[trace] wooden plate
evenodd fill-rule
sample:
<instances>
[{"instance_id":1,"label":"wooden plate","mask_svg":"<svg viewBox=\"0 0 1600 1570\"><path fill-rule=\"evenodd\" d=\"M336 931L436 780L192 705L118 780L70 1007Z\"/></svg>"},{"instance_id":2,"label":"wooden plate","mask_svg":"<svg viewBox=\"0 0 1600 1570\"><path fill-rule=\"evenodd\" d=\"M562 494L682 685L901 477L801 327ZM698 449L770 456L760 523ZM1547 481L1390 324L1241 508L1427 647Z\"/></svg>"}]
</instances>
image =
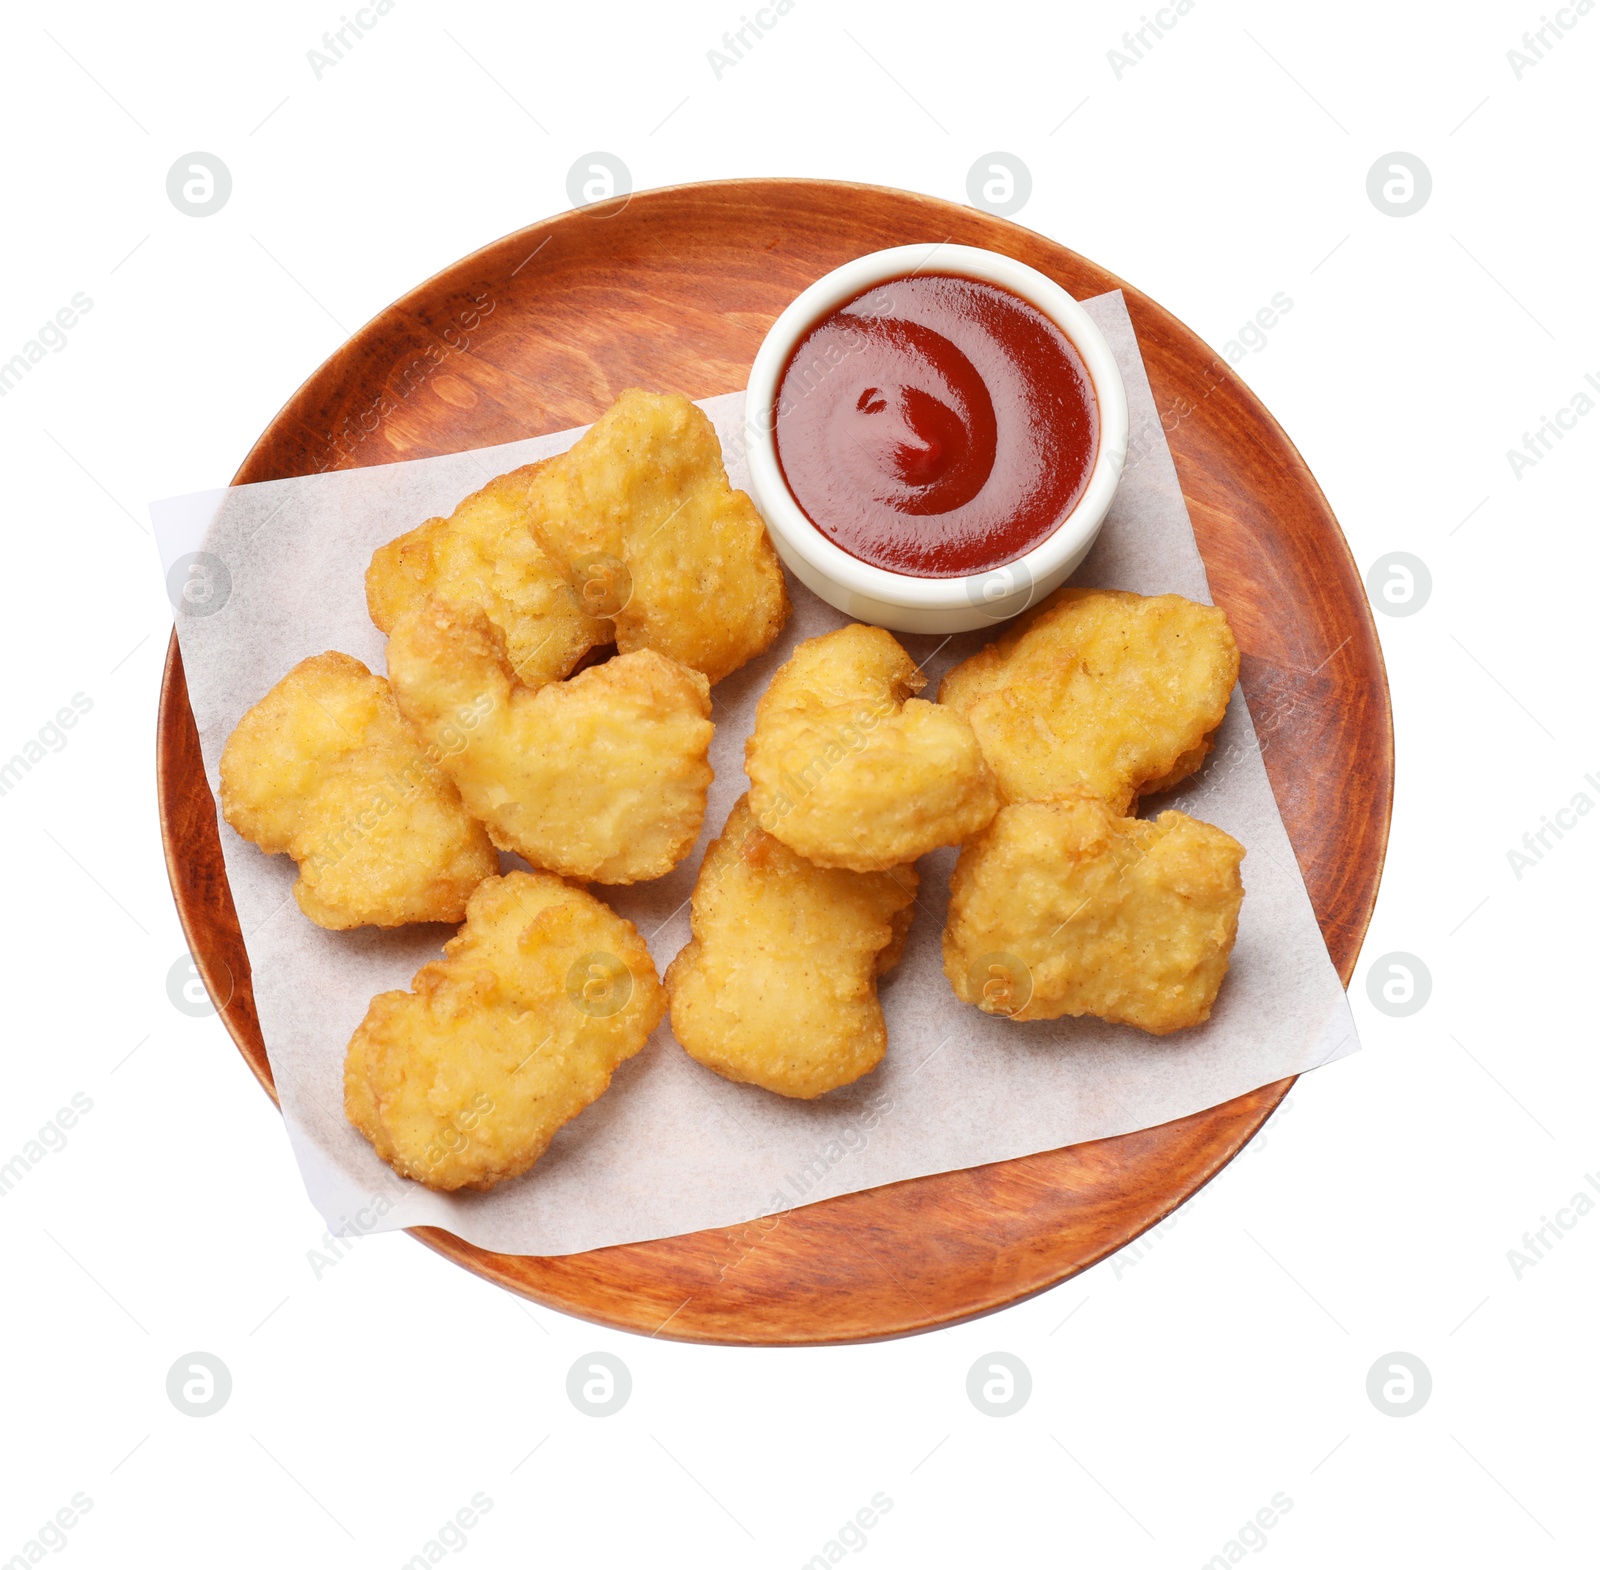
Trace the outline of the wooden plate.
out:
<instances>
[{"instance_id":1,"label":"wooden plate","mask_svg":"<svg viewBox=\"0 0 1600 1570\"><path fill-rule=\"evenodd\" d=\"M1347 984L1374 901L1387 840L1393 768L1390 702L1375 628L1348 546L1318 486L1284 431L1208 347L1161 307L1087 259L1001 218L905 192L827 181L759 179L664 189L535 224L453 265L371 321L297 391L242 463L235 484L449 453L589 423L628 385L683 391L696 399L740 388L768 324L807 283L852 257L892 245L945 240L999 250L1049 274L1079 298L1123 288L1217 601L1227 611L1244 654L1242 680L1264 740L1269 774L1335 964ZM427 1245L499 1285L578 1316L651 1335L728 1344L811 1344L895 1337L994 1310L1057 1283L1119 1249L1194 1193L1240 1150L1288 1091L1288 1079L1180 1121L1130 1135L829 1199L760 1224L551 1258L491 1254L436 1228L413 1229ZM175 637L164 670L158 737L159 800L169 876L195 963L241 1053L269 1094L273 1088Z\"/></svg>"}]
</instances>

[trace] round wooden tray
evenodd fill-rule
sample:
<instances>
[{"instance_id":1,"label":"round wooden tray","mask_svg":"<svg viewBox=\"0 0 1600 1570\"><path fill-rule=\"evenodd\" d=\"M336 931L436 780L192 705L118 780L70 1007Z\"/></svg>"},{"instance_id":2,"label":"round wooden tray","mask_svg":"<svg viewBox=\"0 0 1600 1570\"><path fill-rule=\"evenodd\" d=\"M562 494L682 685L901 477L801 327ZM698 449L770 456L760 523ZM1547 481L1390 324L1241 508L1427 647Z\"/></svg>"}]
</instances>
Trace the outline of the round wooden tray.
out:
<instances>
[{"instance_id":1,"label":"round wooden tray","mask_svg":"<svg viewBox=\"0 0 1600 1570\"><path fill-rule=\"evenodd\" d=\"M664 189L534 224L453 265L381 314L334 354L289 401L243 462L234 484L445 454L589 423L630 384L704 397L740 388L767 326L804 286L847 259L887 246L939 240L991 248L1041 269L1079 298L1123 288L1215 595L1243 648L1242 681L1265 741L1268 770L1335 965L1347 984L1375 900L1389 827L1393 766L1390 706L1381 653L1356 565L1321 491L1284 431L1207 346L1160 306L1083 257L1015 224L924 196L832 181L756 179ZM647 1335L734 1344L815 1344L895 1337L991 1311L1062 1281L1126 1244L1193 1194L1247 1143L1293 1084L1287 1079L1180 1121L1129 1135L847 1195L788 1212L777 1227L708 1232L558 1257L494 1255L436 1228L413 1229L419 1240L488 1280L566 1312ZM159 708L158 787L167 865L181 921L199 971L244 1059L270 1094L273 1086L175 639L169 647Z\"/></svg>"}]
</instances>

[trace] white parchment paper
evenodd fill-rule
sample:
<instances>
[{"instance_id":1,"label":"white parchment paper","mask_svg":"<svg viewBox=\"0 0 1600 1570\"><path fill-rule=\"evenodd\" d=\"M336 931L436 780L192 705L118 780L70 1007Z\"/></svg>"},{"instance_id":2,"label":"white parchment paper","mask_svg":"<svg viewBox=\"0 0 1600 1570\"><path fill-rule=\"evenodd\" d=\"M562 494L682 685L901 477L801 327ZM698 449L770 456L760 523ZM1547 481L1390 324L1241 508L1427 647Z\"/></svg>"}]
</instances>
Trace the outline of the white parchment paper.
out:
<instances>
[{"instance_id":1,"label":"white parchment paper","mask_svg":"<svg viewBox=\"0 0 1600 1570\"><path fill-rule=\"evenodd\" d=\"M305 919L289 893L297 872L288 857L267 857L218 820L229 880L250 959L256 1003L291 1142L313 1201L336 1232L432 1224L500 1253L557 1254L735 1224L841 1193L1115 1135L1173 1120L1357 1050L1355 1029L1274 800L1244 696L1237 689L1208 769L1165 800L1222 827L1246 845L1245 900L1231 971L1207 1025L1161 1039L1089 1019L1015 1024L958 1004L942 974L939 945L954 849L924 857L918 909L903 963L880 987L890 1040L885 1063L858 1083L806 1104L726 1081L691 1061L664 1025L597 1103L563 1129L531 1173L488 1194L441 1196L394 1176L342 1115L344 1047L375 992L404 987L452 933L446 926L326 933ZM372 551L508 469L566 449L582 432L571 431L478 451L203 493L151 506L169 587L190 586L176 619L191 700L213 793L222 747L241 716L300 658L336 648L384 670L384 640L367 618L363 578ZM1210 600L1207 581L1122 297L1112 293L1086 303L1114 347L1128 390L1133 433L1128 469L1097 545L1074 582ZM714 688L713 786L701 845L671 875L652 884L597 892L639 927L662 971L689 937L687 902L703 848L747 786L741 764L757 698L798 641L847 622L791 579L795 613L776 647ZM986 631L949 639L902 637L931 682L994 635ZM703 402L722 437L734 486L747 486L741 446L742 392Z\"/></svg>"}]
</instances>

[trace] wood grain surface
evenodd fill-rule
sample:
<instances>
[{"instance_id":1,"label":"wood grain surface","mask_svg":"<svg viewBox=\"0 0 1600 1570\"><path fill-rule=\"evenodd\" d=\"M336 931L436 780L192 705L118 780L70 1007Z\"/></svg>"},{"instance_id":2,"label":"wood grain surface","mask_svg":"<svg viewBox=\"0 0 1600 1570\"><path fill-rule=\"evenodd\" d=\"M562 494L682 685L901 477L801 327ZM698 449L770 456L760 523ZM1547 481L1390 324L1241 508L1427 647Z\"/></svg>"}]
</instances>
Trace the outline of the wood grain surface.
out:
<instances>
[{"instance_id":1,"label":"wood grain surface","mask_svg":"<svg viewBox=\"0 0 1600 1570\"><path fill-rule=\"evenodd\" d=\"M767 326L803 286L851 257L896 244L943 241L992 248L1043 270L1079 298L1123 288L1217 601L1227 611L1244 654L1242 675L1275 791L1335 965L1347 983L1375 900L1388 832L1393 769L1390 705L1379 645L1355 563L1319 487L1282 429L1210 349L1160 306L1083 257L1008 221L911 193L827 181L759 179L664 189L538 223L461 260L389 308L337 351L288 402L240 466L235 484L437 455L587 424L630 384L702 397L740 389ZM413 1231L428 1246L500 1285L567 1312L652 1336L737 1344L815 1344L898 1336L993 1310L1057 1283L1122 1247L1194 1193L1241 1149L1289 1089L1288 1079L1171 1124L1134 1134L830 1199L753 1225L552 1258L490 1254L436 1228ZM175 638L164 671L158 738L159 801L168 868L180 917L199 971L244 1059L270 1094L272 1085Z\"/></svg>"}]
</instances>

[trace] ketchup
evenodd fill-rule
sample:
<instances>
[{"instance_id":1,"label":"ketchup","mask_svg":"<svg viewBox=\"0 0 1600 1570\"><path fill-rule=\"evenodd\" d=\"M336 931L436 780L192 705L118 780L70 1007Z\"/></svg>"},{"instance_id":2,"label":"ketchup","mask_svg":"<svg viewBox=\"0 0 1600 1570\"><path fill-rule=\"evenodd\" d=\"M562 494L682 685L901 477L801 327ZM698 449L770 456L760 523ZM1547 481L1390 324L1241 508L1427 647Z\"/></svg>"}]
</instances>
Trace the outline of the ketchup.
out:
<instances>
[{"instance_id":1,"label":"ketchup","mask_svg":"<svg viewBox=\"0 0 1600 1570\"><path fill-rule=\"evenodd\" d=\"M981 573L1013 561L1041 543L1071 511L1087 486L1098 446L1099 418L1092 384L1080 355L1065 334L1037 308L999 285L957 276L913 275L880 284L819 321L797 345L780 380L775 437L780 468L795 500L815 527L854 558L908 576L939 578Z\"/></svg>"}]
</instances>

